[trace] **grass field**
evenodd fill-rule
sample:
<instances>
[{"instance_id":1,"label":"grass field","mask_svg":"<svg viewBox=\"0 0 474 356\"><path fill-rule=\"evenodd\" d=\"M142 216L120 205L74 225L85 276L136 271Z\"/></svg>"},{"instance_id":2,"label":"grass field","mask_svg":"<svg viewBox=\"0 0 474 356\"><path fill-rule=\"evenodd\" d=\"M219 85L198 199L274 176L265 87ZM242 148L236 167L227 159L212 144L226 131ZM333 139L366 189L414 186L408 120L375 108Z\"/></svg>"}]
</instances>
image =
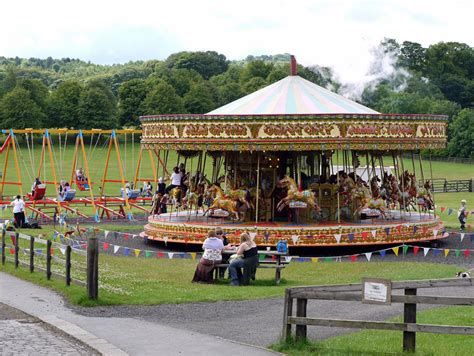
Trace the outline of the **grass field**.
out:
<instances>
[{"instance_id":1,"label":"grass field","mask_svg":"<svg viewBox=\"0 0 474 356\"><path fill-rule=\"evenodd\" d=\"M273 348L288 355L297 355L301 356L310 355L403 355L402 348L402 332L365 330L359 332L331 338L318 342L290 342L274 345ZM469 356L473 354L474 346L474 338L470 336L417 333L416 340L416 355L438 355L443 356L448 355ZM417 313L417 323L424 324L453 325L474 326L472 306L456 307L438 308ZM390 320L396 322L402 322L402 316Z\"/></svg>"}]
</instances>

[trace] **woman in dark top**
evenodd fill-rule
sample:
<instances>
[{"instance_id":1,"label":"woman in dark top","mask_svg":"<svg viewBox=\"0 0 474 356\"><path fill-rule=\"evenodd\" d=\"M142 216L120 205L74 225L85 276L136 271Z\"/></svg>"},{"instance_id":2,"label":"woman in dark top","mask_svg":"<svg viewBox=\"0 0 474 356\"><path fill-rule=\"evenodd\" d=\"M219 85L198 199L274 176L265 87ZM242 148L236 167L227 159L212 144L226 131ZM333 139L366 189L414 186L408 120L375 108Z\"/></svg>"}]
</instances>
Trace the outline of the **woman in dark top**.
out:
<instances>
[{"instance_id":1,"label":"woman in dark top","mask_svg":"<svg viewBox=\"0 0 474 356\"><path fill-rule=\"evenodd\" d=\"M229 271L231 279L231 285L236 286L240 285L239 275L240 276L242 275L241 270L246 264L247 260L251 258L255 260L255 256L257 256L255 263L256 266L258 260L258 250L257 246L247 233L242 233L240 237L241 243L237 250L236 254L241 257L235 259L230 263L229 267Z\"/></svg>"}]
</instances>

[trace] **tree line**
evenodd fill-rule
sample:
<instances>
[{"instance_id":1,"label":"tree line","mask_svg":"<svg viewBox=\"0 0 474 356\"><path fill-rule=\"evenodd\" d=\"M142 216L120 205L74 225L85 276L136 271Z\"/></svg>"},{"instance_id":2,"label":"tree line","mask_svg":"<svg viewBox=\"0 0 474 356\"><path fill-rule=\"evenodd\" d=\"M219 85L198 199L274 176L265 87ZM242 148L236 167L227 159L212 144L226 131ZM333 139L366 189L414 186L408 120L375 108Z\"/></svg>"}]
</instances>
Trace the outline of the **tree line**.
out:
<instances>
[{"instance_id":1,"label":"tree line","mask_svg":"<svg viewBox=\"0 0 474 356\"><path fill-rule=\"evenodd\" d=\"M138 127L140 115L187 113L198 114L205 113L286 77L289 73L289 54L257 56L249 56L243 61L229 61L224 55L213 51L199 52L185 52L174 53L164 60L139 61L116 65L106 66L69 58L56 59L20 58L10 58L0 57L0 122L2 128L53 127L84 128L97 128ZM378 111L386 113L421 113L444 114L449 116L449 147L437 154L464 157L473 157L474 127L474 49L466 44L451 42L432 45L427 48L412 42L399 43L391 39L385 39L379 46L381 53L393 57L395 70L391 74L376 82L368 84L358 101ZM299 75L317 84L337 92L344 89L335 78L330 68L317 66L306 67L299 65Z\"/></svg>"}]
</instances>

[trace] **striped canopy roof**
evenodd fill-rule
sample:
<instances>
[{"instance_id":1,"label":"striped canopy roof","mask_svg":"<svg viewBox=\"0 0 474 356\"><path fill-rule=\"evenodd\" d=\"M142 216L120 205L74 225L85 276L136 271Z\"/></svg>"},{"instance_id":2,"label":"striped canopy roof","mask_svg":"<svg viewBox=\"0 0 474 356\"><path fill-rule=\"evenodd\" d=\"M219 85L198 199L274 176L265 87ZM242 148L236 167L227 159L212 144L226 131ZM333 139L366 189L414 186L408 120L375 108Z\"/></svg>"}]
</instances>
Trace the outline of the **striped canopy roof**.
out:
<instances>
[{"instance_id":1,"label":"striped canopy roof","mask_svg":"<svg viewBox=\"0 0 474 356\"><path fill-rule=\"evenodd\" d=\"M292 75L239 99L214 110L206 115L260 115L311 114L340 114L344 113L357 114L378 114L378 112L364 106L315 84L297 75Z\"/></svg>"}]
</instances>

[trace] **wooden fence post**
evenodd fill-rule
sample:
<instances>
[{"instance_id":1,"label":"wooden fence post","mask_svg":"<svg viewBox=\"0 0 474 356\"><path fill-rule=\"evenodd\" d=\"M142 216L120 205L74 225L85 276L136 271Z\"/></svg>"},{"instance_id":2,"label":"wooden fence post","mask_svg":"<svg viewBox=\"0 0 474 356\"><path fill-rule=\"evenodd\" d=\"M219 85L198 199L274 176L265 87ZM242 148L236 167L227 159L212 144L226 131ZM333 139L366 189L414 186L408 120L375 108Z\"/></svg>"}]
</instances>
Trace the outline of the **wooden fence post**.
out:
<instances>
[{"instance_id":1,"label":"wooden fence post","mask_svg":"<svg viewBox=\"0 0 474 356\"><path fill-rule=\"evenodd\" d=\"M307 315L307 299L297 298L296 303L296 316L299 317L306 317ZM307 325L296 325L296 332L295 336L297 340L299 340L306 339L307 335Z\"/></svg>"},{"instance_id":2,"label":"wooden fence post","mask_svg":"<svg viewBox=\"0 0 474 356\"><path fill-rule=\"evenodd\" d=\"M14 258L14 264L16 269L18 268L19 264L19 234L20 233L16 232L15 236L14 253L15 251Z\"/></svg>"},{"instance_id":3,"label":"wooden fence post","mask_svg":"<svg viewBox=\"0 0 474 356\"><path fill-rule=\"evenodd\" d=\"M403 348L404 352L415 352L416 344L416 332L403 331ZM416 323L416 303L404 303L404 323ZM406 288L405 291L405 295L417 295L417 288Z\"/></svg>"},{"instance_id":4,"label":"wooden fence post","mask_svg":"<svg viewBox=\"0 0 474 356\"><path fill-rule=\"evenodd\" d=\"M94 236L89 237L87 251L87 291L89 299L98 299L98 264L99 266L98 259L98 240L94 233Z\"/></svg>"},{"instance_id":5,"label":"wooden fence post","mask_svg":"<svg viewBox=\"0 0 474 356\"><path fill-rule=\"evenodd\" d=\"M30 253L29 255L30 259L29 270L30 268L30 273L34 272L34 244L35 238L32 236L30 236Z\"/></svg>"},{"instance_id":6,"label":"wooden fence post","mask_svg":"<svg viewBox=\"0 0 474 356\"><path fill-rule=\"evenodd\" d=\"M46 259L46 276L49 281L51 278L51 259L52 261L51 253L51 247L52 245L51 240L47 240L47 244Z\"/></svg>"},{"instance_id":7,"label":"wooden fence post","mask_svg":"<svg viewBox=\"0 0 474 356\"><path fill-rule=\"evenodd\" d=\"M289 317L291 317L293 312L293 298L291 298L291 293L289 289L286 289L285 291L284 308L283 319L282 340L285 341L289 338L291 337L291 325L289 322Z\"/></svg>"},{"instance_id":8,"label":"wooden fence post","mask_svg":"<svg viewBox=\"0 0 474 356\"><path fill-rule=\"evenodd\" d=\"M71 246L68 245L66 248L66 253L65 251L66 257L66 263L65 267L66 277L66 285L69 286L70 286L71 282Z\"/></svg>"},{"instance_id":9,"label":"wooden fence post","mask_svg":"<svg viewBox=\"0 0 474 356\"><path fill-rule=\"evenodd\" d=\"M2 251L2 255L1 259L2 261L2 265L5 265L6 257L5 247L6 247L5 239L6 231L5 227L3 227L2 232L1 245Z\"/></svg>"}]
</instances>

